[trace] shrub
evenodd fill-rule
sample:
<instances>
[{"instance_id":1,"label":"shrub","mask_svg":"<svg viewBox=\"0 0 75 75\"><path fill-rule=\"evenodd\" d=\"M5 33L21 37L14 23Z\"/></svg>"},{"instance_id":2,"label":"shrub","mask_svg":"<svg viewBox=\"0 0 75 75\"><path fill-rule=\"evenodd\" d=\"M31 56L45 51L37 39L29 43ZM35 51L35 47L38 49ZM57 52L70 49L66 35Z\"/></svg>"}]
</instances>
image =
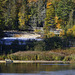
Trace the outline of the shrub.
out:
<instances>
[{"instance_id":1,"label":"shrub","mask_svg":"<svg viewBox=\"0 0 75 75\"><path fill-rule=\"evenodd\" d=\"M65 61L70 61L71 59L71 57L69 56L64 56L66 57L62 60Z\"/></svg>"},{"instance_id":2,"label":"shrub","mask_svg":"<svg viewBox=\"0 0 75 75\"><path fill-rule=\"evenodd\" d=\"M14 55L10 55L10 59L13 60L18 60L18 56Z\"/></svg>"},{"instance_id":3,"label":"shrub","mask_svg":"<svg viewBox=\"0 0 75 75\"><path fill-rule=\"evenodd\" d=\"M40 41L36 42L34 47L34 51L44 51L45 49L45 43L43 41Z\"/></svg>"},{"instance_id":4,"label":"shrub","mask_svg":"<svg viewBox=\"0 0 75 75\"><path fill-rule=\"evenodd\" d=\"M0 60L4 60L6 58L6 54L5 56L4 54L0 56Z\"/></svg>"},{"instance_id":5,"label":"shrub","mask_svg":"<svg viewBox=\"0 0 75 75\"><path fill-rule=\"evenodd\" d=\"M44 40L46 46L46 50L54 49L61 48L62 48L63 44L62 46L62 39L59 37L50 37L52 38L48 38Z\"/></svg>"},{"instance_id":6,"label":"shrub","mask_svg":"<svg viewBox=\"0 0 75 75\"><path fill-rule=\"evenodd\" d=\"M34 32L37 33L43 32L39 29L35 29Z\"/></svg>"},{"instance_id":7,"label":"shrub","mask_svg":"<svg viewBox=\"0 0 75 75\"><path fill-rule=\"evenodd\" d=\"M74 54L70 56L71 60L74 61L75 61L75 55Z\"/></svg>"},{"instance_id":8,"label":"shrub","mask_svg":"<svg viewBox=\"0 0 75 75\"><path fill-rule=\"evenodd\" d=\"M35 40L27 40L26 43L26 50L34 50L35 43L38 41Z\"/></svg>"},{"instance_id":9,"label":"shrub","mask_svg":"<svg viewBox=\"0 0 75 75\"><path fill-rule=\"evenodd\" d=\"M73 36L73 32L72 29L68 29L66 33L68 37L72 37Z\"/></svg>"},{"instance_id":10,"label":"shrub","mask_svg":"<svg viewBox=\"0 0 75 75\"><path fill-rule=\"evenodd\" d=\"M59 36L62 37L65 35L65 31L64 30L60 31L60 32Z\"/></svg>"}]
</instances>

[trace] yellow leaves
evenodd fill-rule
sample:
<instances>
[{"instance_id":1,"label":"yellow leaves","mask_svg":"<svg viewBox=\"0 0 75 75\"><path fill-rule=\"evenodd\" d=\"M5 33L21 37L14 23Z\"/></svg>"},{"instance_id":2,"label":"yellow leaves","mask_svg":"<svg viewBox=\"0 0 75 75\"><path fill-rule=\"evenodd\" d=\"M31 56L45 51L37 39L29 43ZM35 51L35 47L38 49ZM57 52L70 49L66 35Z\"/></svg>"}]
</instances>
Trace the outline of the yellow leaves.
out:
<instances>
[{"instance_id":1,"label":"yellow leaves","mask_svg":"<svg viewBox=\"0 0 75 75\"><path fill-rule=\"evenodd\" d=\"M25 25L25 22L29 21L27 20L32 16L30 15L26 15L22 12L19 12L18 17L19 15L19 22L20 26Z\"/></svg>"},{"instance_id":2,"label":"yellow leaves","mask_svg":"<svg viewBox=\"0 0 75 75\"><path fill-rule=\"evenodd\" d=\"M18 17L19 15L19 25L20 23L19 28L22 29L23 29L25 25L25 17L24 13L20 12L19 11Z\"/></svg>"},{"instance_id":3,"label":"yellow leaves","mask_svg":"<svg viewBox=\"0 0 75 75\"><path fill-rule=\"evenodd\" d=\"M72 28L73 31L75 31L75 24Z\"/></svg>"},{"instance_id":4,"label":"yellow leaves","mask_svg":"<svg viewBox=\"0 0 75 75\"><path fill-rule=\"evenodd\" d=\"M60 29L61 27L61 25L62 19L59 19L56 15L55 18L56 28Z\"/></svg>"},{"instance_id":5,"label":"yellow leaves","mask_svg":"<svg viewBox=\"0 0 75 75\"><path fill-rule=\"evenodd\" d=\"M60 31L59 37L60 36L61 37L65 35L65 33L64 30Z\"/></svg>"},{"instance_id":6,"label":"yellow leaves","mask_svg":"<svg viewBox=\"0 0 75 75\"><path fill-rule=\"evenodd\" d=\"M59 23L57 25L56 23L56 28L60 29L61 27Z\"/></svg>"},{"instance_id":7,"label":"yellow leaves","mask_svg":"<svg viewBox=\"0 0 75 75\"><path fill-rule=\"evenodd\" d=\"M59 17L55 16L55 23L58 23L58 18Z\"/></svg>"},{"instance_id":8,"label":"yellow leaves","mask_svg":"<svg viewBox=\"0 0 75 75\"><path fill-rule=\"evenodd\" d=\"M75 37L75 24L72 28L68 29L66 33L68 35L66 36L71 36Z\"/></svg>"},{"instance_id":9,"label":"yellow leaves","mask_svg":"<svg viewBox=\"0 0 75 75\"><path fill-rule=\"evenodd\" d=\"M32 15L28 15L28 18L32 17L30 16Z\"/></svg>"},{"instance_id":10,"label":"yellow leaves","mask_svg":"<svg viewBox=\"0 0 75 75\"><path fill-rule=\"evenodd\" d=\"M44 37L48 38L53 37L56 35L52 32L48 32L47 34L44 34Z\"/></svg>"},{"instance_id":11,"label":"yellow leaves","mask_svg":"<svg viewBox=\"0 0 75 75\"><path fill-rule=\"evenodd\" d=\"M50 37L54 37L56 35L52 32L50 32Z\"/></svg>"},{"instance_id":12,"label":"yellow leaves","mask_svg":"<svg viewBox=\"0 0 75 75\"><path fill-rule=\"evenodd\" d=\"M50 2L48 3L47 4L47 8L51 7L49 6L53 4Z\"/></svg>"},{"instance_id":13,"label":"yellow leaves","mask_svg":"<svg viewBox=\"0 0 75 75\"><path fill-rule=\"evenodd\" d=\"M72 29L68 29L66 33L68 35L66 36L71 36L73 33Z\"/></svg>"},{"instance_id":14,"label":"yellow leaves","mask_svg":"<svg viewBox=\"0 0 75 75\"><path fill-rule=\"evenodd\" d=\"M36 33L40 33L42 31L39 29L35 29L34 32Z\"/></svg>"},{"instance_id":15,"label":"yellow leaves","mask_svg":"<svg viewBox=\"0 0 75 75\"><path fill-rule=\"evenodd\" d=\"M74 38L75 36L75 25L71 28L73 32L73 34Z\"/></svg>"},{"instance_id":16,"label":"yellow leaves","mask_svg":"<svg viewBox=\"0 0 75 75\"><path fill-rule=\"evenodd\" d=\"M55 22L57 23L61 23L62 21L63 20L58 18L60 17L55 16Z\"/></svg>"},{"instance_id":17,"label":"yellow leaves","mask_svg":"<svg viewBox=\"0 0 75 75\"><path fill-rule=\"evenodd\" d=\"M47 5L47 6L49 6L49 9L46 10L46 18L45 18L45 24L43 28L44 28L44 33L48 37L50 36L50 26L54 25L54 17L55 15L54 15L54 8L53 5L50 4L53 4L49 2ZM49 5L50 5L50 6Z\"/></svg>"},{"instance_id":18,"label":"yellow leaves","mask_svg":"<svg viewBox=\"0 0 75 75\"><path fill-rule=\"evenodd\" d=\"M47 3L47 6L51 5L53 3L49 2L51 3Z\"/></svg>"},{"instance_id":19,"label":"yellow leaves","mask_svg":"<svg viewBox=\"0 0 75 75\"><path fill-rule=\"evenodd\" d=\"M20 12L19 12L18 16L21 17L19 16L23 16L24 18L24 13Z\"/></svg>"},{"instance_id":20,"label":"yellow leaves","mask_svg":"<svg viewBox=\"0 0 75 75\"><path fill-rule=\"evenodd\" d=\"M37 2L39 0L28 0L29 3L33 2Z\"/></svg>"}]
</instances>

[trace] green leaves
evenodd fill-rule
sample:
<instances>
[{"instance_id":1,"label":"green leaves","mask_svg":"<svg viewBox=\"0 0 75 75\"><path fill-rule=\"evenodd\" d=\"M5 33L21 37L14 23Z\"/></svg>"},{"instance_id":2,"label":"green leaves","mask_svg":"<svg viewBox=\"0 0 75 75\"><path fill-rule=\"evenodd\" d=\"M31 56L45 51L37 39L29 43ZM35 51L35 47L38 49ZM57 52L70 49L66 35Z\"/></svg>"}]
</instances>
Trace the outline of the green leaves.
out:
<instances>
[{"instance_id":1,"label":"green leaves","mask_svg":"<svg viewBox=\"0 0 75 75\"><path fill-rule=\"evenodd\" d=\"M48 9L46 11L46 15L44 28L44 33L47 34L50 32L50 27L54 25L54 21L55 11L53 5L50 5Z\"/></svg>"},{"instance_id":2,"label":"green leaves","mask_svg":"<svg viewBox=\"0 0 75 75\"><path fill-rule=\"evenodd\" d=\"M62 0L58 3L58 7L56 9L57 14L59 17L60 18L67 21L69 17L69 14L71 10L71 1L69 0Z\"/></svg>"}]
</instances>

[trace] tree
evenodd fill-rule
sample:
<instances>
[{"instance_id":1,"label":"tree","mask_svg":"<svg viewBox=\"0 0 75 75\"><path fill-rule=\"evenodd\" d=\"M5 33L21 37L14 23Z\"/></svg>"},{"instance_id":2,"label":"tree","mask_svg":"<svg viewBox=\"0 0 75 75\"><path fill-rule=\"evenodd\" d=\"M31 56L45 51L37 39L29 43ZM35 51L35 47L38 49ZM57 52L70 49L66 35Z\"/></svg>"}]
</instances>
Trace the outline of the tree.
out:
<instances>
[{"instance_id":1,"label":"tree","mask_svg":"<svg viewBox=\"0 0 75 75\"><path fill-rule=\"evenodd\" d=\"M49 5L47 4L48 5L46 11L46 16L45 21L44 30L45 34L48 34L50 31L50 27L54 26L54 23L55 11L53 6L50 2Z\"/></svg>"},{"instance_id":2,"label":"tree","mask_svg":"<svg viewBox=\"0 0 75 75\"><path fill-rule=\"evenodd\" d=\"M22 6L20 8L18 16L19 16L19 29L23 30L28 29L28 22L30 17L29 14L28 9L28 5L27 7L28 1L26 0L22 0Z\"/></svg>"},{"instance_id":3,"label":"tree","mask_svg":"<svg viewBox=\"0 0 75 75\"><path fill-rule=\"evenodd\" d=\"M15 29L16 28L15 24L16 25L15 23L16 19L16 0L11 0L13 1L9 0L4 0L3 3L3 10L5 21L5 28L8 29Z\"/></svg>"},{"instance_id":4,"label":"tree","mask_svg":"<svg viewBox=\"0 0 75 75\"><path fill-rule=\"evenodd\" d=\"M37 5L35 1L31 1L29 4L30 8L30 15L31 15L29 20L29 24L33 29L33 27L37 27Z\"/></svg>"},{"instance_id":5,"label":"tree","mask_svg":"<svg viewBox=\"0 0 75 75\"><path fill-rule=\"evenodd\" d=\"M62 23L63 27L66 27L68 24L69 17L71 21L71 14L73 13L70 13L72 9L72 0L60 0L57 5L56 12L57 12L57 16L61 19L62 19ZM69 16L70 14L70 18ZM69 23L70 25L70 22Z\"/></svg>"},{"instance_id":6,"label":"tree","mask_svg":"<svg viewBox=\"0 0 75 75\"><path fill-rule=\"evenodd\" d=\"M43 22L42 24L44 17L45 19L45 15L41 13L46 13L44 11L45 9L44 8L43 0L38 0L37 4L38 3L37 13L38 25L37 24L38 27L43 26ZM43 9L44 9L44 10L43 10Z\"/></svg>"},{"instance_id":7,"label":"tree","mask_svg":"<svg viewBox=\"0 0 75 75\"><path fill-rule=\"evenodd\" d=\"M4 36L3 35L4 23L3 13L1 3L2 5L2 0L0 0L0 38Z\"/></svg>"}]
</instances>

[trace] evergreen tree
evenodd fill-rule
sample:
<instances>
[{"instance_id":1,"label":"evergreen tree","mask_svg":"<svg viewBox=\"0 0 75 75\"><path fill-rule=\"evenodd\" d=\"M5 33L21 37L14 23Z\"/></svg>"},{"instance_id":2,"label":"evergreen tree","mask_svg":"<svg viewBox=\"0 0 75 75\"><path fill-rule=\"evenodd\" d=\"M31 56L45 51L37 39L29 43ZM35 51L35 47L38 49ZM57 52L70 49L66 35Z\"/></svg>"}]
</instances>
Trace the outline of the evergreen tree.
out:
<instances>
[{"instance_id":1,"label":"evergreen tree","mask_svg":"<svg viewBox=\"0 0 75 75\"><path fill-rule=\"evenodd\" d=\"M29 18L28 6L27 7L28 1L26 0L22 0L22 6L20 8L18 16L19 16L19 29L23 30L28 29L28 23L30 16Z\"/></svg>"},{"instance_id":2,"label":"evergreen tree","mask_svg":"<svg viewBox=\"0 0 75 75\"><path fill-rule=\"evenodd\" d=\"M4 20L3 16L2 5L1 7L2 3L2 0L0 0L0 38L3 37L3 33L4 25Z\"/></svg>"},{"instance_id":3,"label":"evergreen tree","mask_svg":"<svg viewBox=\"0 0 75 75\"><path fill-rule=\"evenodd\" d=\"M38 25L37 24L38 27L43 26L43 23L42 23L44 19L44 17L45 15L41 13L45 13L44 12L43 0L38 0L38 6L37 13Z\"/></svg>"},{"instance_id":4,"label":"evergreen tree","mask_svg":"<svg viewBox=\"0 0 75 75\"><path fill-rule=\"evenodd\" d=\"M44 30L45 34L48 34L50 32L50 28L55 25L54 24L55 11L53 6L52 3L48 3L50 4L47 4L46 16L45 21Z\"/></svg>"},{"instance_id":5,"label":"evergreen tree","mask_svg":"<svg viewBox=\"0 0 75 75\"><path fill-rule=\"evenodd\" d=\"M38 17L37 18L37 13L38 9L37 11L38 6L36 2L32 1L33 2L29 3L30 7L30 12L31 18L30 16L30 21L29 21L32 28L35 27L36 29L37 25Z\"/></svg>"},{"instance_id":6,"label":"evergreen tree","mask_svg":"<svg viewBox=\"0 0 75 75\"><path fill-rule=\"evenodd\" d=\"M67 23L68 25L69 15L71 15L71 12L70 14L72 7L72 0L60 0L58 3L56 11L57 12L57 16L61 19L62 19L62 23L63 27L66 27Z\"/></svg>"},{"instance_id":7,"label":"evergreen tree","mask_svg":"<svg viewBox=\"0 0 75 75\"><path fill-rule=\"evenodd\" d=\"M4 12L5 22L6 29L15 29L16 28L15 24L16 16L16 0L14 0L10 1L12 0L6 0L2 3L4 3L4 10L3 8Z\"/></svg>"}]
</instances>

